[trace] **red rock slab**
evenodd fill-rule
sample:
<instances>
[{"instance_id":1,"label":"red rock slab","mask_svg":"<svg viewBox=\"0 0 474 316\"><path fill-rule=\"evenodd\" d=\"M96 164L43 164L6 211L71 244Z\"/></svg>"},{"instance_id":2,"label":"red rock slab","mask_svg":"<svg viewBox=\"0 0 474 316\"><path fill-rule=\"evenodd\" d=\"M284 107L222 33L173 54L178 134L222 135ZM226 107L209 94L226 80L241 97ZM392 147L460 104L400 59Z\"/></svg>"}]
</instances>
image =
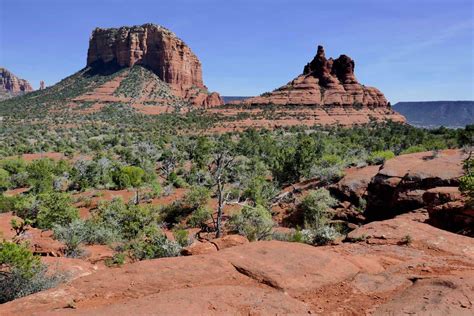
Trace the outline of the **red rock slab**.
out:
<instances>
[{"instance_id":1,"label":"red rock slab","mask_svg":"<svg viewBox=\"0 0 474 316\"><path fill-rule=\"evenodd\" d=\"M267 242L257 242L238 247L230 248L219 252L220 256L226 258L234 267L239 272L259 282L289 293L293 295L304 292L353 277L359 272L359 268L344 258L339 257L318 247L314 247L299 243L292 243L273 241ZM313 268L318 266L318 270Z\"/></svg>"},{"instance_id":2,"label":"red rock slab","mask_svg":"<svg viewBox=\"0 0 474 316\"><path fill-rule=\"evenodd\" d=\"M344 177L335 185L335 189L342 195L347 198L356 197L360 198L363 197L367 190L367 188L373 177L379 172L380 166L368 166L360 168L349 168L345 170Z\"/></svg>"},{"instance_id":3,"label":"red rock slab","mask_svg":"<svg viewBox=\"0 0 474 316\"><path fill-rule=\"evenodd\" d=\"M461 277L447 276L434 278L418 279L413 279L413 285L397 295L391 300L377 309L374 315L439 315L474 315L474 273L471 272Z\"/></svg>"},{"instance_id":4,"label":"red rock slab","mask_svg":"<svg viewBox=\"0 0 474 316\"><path fill-rule=\"evenodd\" d=\"M462 150L452 149L439 151L436 155L431 152L425 152L402 155L393 159L387 160L379 172L379 175L390 177L396 177L401 178L406 177L423 179L430 178L436 178L448 181L462 176L464 172L462 168L463 162L468 156Z\"/></svg>"},{"instance_id":5,"label":"red rock slab","mask_svg":"<svg viewBox=\"0 0 474 316\"><path fill-rule=\"evenodd\" d=\"M474 259L474 242L472 238L441 230L423 222L428 219L427 213L410 213L401 215L389 220L371 222L349 233L348 238L356 240L365 240L368 242L384 244L403 244L408 235L412 243L417 247L430 249L461 256L467 258Z\"/></svg>"},{"instance_id":6,"label":"red rock slab","mask_svg":"<svg viewBox=\"0 0 474 316\"><path fill-rule=\"evenodd\" d=\"M51 314L72 315L245 315L276 315L299 314L307 314L310 309L308 305L281 292L277 292L262 288L251 288L243 286L207 286L203 287L177 289L128 301L123 304L110 305L76 311L69 309L54 312Z\"/></svg>"}]
</instances>

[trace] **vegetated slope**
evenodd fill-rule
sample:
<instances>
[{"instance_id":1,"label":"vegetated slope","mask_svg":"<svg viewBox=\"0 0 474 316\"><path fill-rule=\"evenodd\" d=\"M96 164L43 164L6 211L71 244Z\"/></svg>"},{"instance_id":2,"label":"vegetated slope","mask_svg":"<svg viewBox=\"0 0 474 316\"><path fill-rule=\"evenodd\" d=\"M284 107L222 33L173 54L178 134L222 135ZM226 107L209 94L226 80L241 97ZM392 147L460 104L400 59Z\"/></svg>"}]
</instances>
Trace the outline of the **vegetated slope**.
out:
<instances>
[{"instance_id":1,"label":"vegetated slope","mask_svg":"<svg viewBox=\"0 0 474 316\"><path fill-rule=\"evenodd\" d=\"M217 93L210 93L203 82L200 61L187 45L172 32L158 25L146 24L138 26L104 29L97 28L93 32L90 40L86 67L53 86L24 97L0 105L0 115L12 116L11 110L14 116L27 117L52 115L58 117L62 115L87 114L98 112L112 104L124 106L148 114L160 114L164 112L171 112L184 107L188 109L219 105L224 103Z\"/></svg>"},{"instance_id":2,"label":"vegetated slope","mask_svg":"<svg viewBox=\"0 0 474 316\"><path fill-rule=\"evenodd\" d=\"M415 101L411 102L398 102L392 107L406 117L409 124L420 127L437 127L441 126L450 127L464 127L465 125L474 124L474 101Z\"/></svg>"}]
</instances>

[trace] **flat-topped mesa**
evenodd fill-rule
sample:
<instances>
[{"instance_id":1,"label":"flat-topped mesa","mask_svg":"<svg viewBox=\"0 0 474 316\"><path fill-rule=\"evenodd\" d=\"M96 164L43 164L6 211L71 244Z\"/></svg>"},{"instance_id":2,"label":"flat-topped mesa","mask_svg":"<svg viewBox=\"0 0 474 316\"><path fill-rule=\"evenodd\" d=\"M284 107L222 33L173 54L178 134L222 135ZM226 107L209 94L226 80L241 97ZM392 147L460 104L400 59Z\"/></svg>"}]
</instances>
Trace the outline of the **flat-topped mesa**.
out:
<instances>
[{"instance_id":1,"label":"flat-topped mesa","mask_svg":"<svg viewBox=\"0 0 474 316\"><path fill-rule=\"evenodd\" d=\"M214 106L224 103L217 93L208 94L202 78L202 70L200 61L187 45L173 33L164 27L152 24L145 24L140 26L113 28L96 28L92 33L90 39L87 60L87 66L91 67L109 65L124 67L131 67L135 65L141 65L153 71L158 77L169 85L176 96L190 100L193 104L201 106Z\"/></svg>"},{"instance_id":2,"label":"flat-topped mesa","mask_svg":"<svg viewBox=\"0 0 474 316\"><path fill-rule=\"evenodd\" d=\"M327 59L324 50L323 46L318 46L316 55L311 62L305 66L302 74L287 84L269 93L266 93L261 96L248 99L242 103L255 105L262 104L291 105L331 105L380 107L389 109L388 103L385 97L378 89L371 87L367 87L359 83L354 75L355 63L348 55L341 55L336 59L331 58Z\"/></svg>"}]
</instances>

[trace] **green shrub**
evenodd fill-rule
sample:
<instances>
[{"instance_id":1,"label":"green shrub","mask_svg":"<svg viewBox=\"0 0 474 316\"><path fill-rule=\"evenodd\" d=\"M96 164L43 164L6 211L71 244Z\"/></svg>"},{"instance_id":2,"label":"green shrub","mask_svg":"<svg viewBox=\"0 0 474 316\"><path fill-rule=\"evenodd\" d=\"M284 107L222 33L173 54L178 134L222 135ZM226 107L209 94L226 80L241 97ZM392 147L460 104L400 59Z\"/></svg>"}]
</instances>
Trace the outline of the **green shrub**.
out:
<instances>
[{"instance_id":1,"label":"green shrub","mask_svg":"<svg viewBox=\"0 0 474 316\"><path fill-rule=\"evenodd\" d=\"M93 223L93 227L104 227L104 236L111 236L109 237L117 236L118 239L127 240L133 239L142 232L144 228L150 225L158 223L160 217L153 207L147 206L142 206L130 204L126 204L120 199L115 199L110 202L104 202L100 204L97 210L95 210L92 218L89 222Z\"/></svg>"},{"instance_id":2,"label":"green shrub","mask_svg":"<svg viewBox=\"0 0 474 316\"><path fill-rule=\"evenodd\" d=\"M10 181L10 176L9 172L4 169L1 169L0 167L0 194L10 188L12 184Z\"/></svg>"},{"instance_id":3,"label":"green shrub","mask_svg":"<svg viewBox=\"0 0 474 316\"><path fill-rule=\"evenodd\" d=\"M122 189L130 187L138 188L142 184L145 174L144 170L138 167L132 166L124 166L113 172L112 178L117 188Z\"/></svg>"},{"instance_id":4,"label":"green shrub","mask_svg":"<svg viewBox=\"0 0 474 316\"><path fill-rule=\"evenodd\" d=\"M55 225L53 227L54 237L64 243L65 247L64 251L66 256L75 258L80 257L83 253L81 246L87 239L88 232L86 224L83 220L77 219L69 223L65 226Z\"/></svg>"},{"instance_id":5,"label":"green shrub","mask_svg":"<svg viewBox=\"0 0 474 316\"><path fill-rule=\"evenodd\" d=\"M395 155L392 151L388 150L384 150L386 151L376 151L370 154L367 160L369 164L375 165L379 164L383 164L385 161L391 159L395 157Z\"/></svg>"},{"instance_id":6,"label":"green shrub","mask_svg":"<svg viewBox=\"0 0 474 316\"><path fill-rule=\"evenodd\" d=\"M139 236L130 242L128 246L129 249L133 258L140 260L167 257L173 257L179 255L182 247L176 242L169 240L161 231L157 226L149 226L142 230Z\"/></svg>"},{"instance_id":7,"label":"green shrub","mask_svg":"<svg viewBox=\"0 0 474 316\"><path fill-rule=\"evenodd\" d=\"M126 257L127 256L123 253L119 252L120 253L116 253L111 257L113 258L107 258L105 261L106 266L109 267L117 266L121 266L125 263Z\"/></svg>"},{"instance_id":8,"label":"green shrub","mask_svg":"<svg viewBox=\"0 0 474 316\"><path fill-rule=\"evenodd\" d=\"M467 196L468 200L467 202L469 206L474 207L474 159L470 158L472 159L467 159L464 163L464 165L465 175L460 178L460 183L459 188L462 193L466 196Z\"/></svg>"},{"instance_id":9,"label":"green shrub","mask_svg":"<svg viewBox=\"0 0 474 316\"><path fill-rule=\"evenodd\" d=\"M30 191L34 193L38 193L47 192L53 190L54 179L58 176L60 176L70 171L70 167L66 161L62 160L57 163L51 159L39 159L35 160L28 165L26 169L28 174L28 183L30 186Z\"/></svg>"},{"instance_id":10,"label":"green shrub","mask_svg":"<svg viewBox=\"0 0 474 316\"><path fill-rule=\"evenodd\" d=\"M248 184L243 193L243 198L248 198L252 200L255 204L264 205L268 205L277 192L276 188L275 188L274 184L268 181L262 176L258 176L251 179Z\"/></svg>"},{"instance_id":11,"label":"green shrub","mask_svg":"<svg viewBox=\"0 0 474 316\"><path fill-rule=\"evenodd\" d=\"M6 241L2 241L0 245L0 304L25 296L56 286L60 282L64 280L64 276L56 274L47 273L47 267L41 263L39 257L33 255L28 249L26 245L21 245Z\"/></svg>"},{"instance_id":12,"label":"green shrub","mask_svg":"<svg viewBox=\"0 0 474 316\"><path fill-rule=\"evenodd\" d=\"M209 200L211 195L211 191L207 188L203 186L193 186L189 190L184 197L182 201L185 208L186 207L192 209L197 209L204 206L208 203Z\"/></svg>"},{"instance_id":13,"label":"green shrub","mask_svg":"<svg viewBox=\"0 0 474 316\"><path fill-rule=\"evenodd\" d=\"M424 146L420 145L413 145L415 146L411 146L401 152L400 154L409 154L414 153L427 151L427 150Z\"/></svg>"},{"instance_id":14,"label":"green shrub","mask_svg":"<svg viewBox=\"0 0 474 316\"><path fill-rule=\"evenodd\" d=\"M187 220L187 224L191 227L200 227L211 219L212 219L212 215L213 211L208 208L203 206L196 209Z\"/></svg>"},{"instance_id":15,"label":"green shrub","mask_svg":"<svg viewBox=\"0 0 474 316\"><path fill-rule=\"evenodd\" d=\"M179 188L186 188L188 185L184 179L176 174L177 173L173 172L168 176L168 183L172 184L174 187Z\"/></svg>"},{"instance_id":16,"label":"green shrub","mask_svg":"<svg viewBox=\"0 0 474 316\"><path fill-rule=\"evenodd\" d=\"M260 205L253 207L249 206L245 206L240 212L232 216L229 221L228 224L231 231L236 232L246 237L251 241L262 240L267 239L271 236L274 225L270 212L264 207Z\"/></svg>"},{"instance_id":17,"label":"green shrub","mask_svg":"<svg viewBox=\"0 0 474 316\"><path fill-rule=\"evenodd\" d=\"M329 244L334 241L341 236L337 230L333 227L328 225L324 225L317 228L304 229L302 232L302 238L304 242L313 245L325 245Z\"/></svg>"},{"instance_id":18,"label":"green shrub","mask_svg":"<svg viewBox=\"0 0 474 316\"><path fill-rule=\"evenodd\" d=\"M180 228L173 230L173 235L175 239L175 240L181 247L185 247L189 246L191 242L190 240L188 231L184 229L178 229Z\"/></svg>"},{"instance_id":19,"label":"green shrub","mask_svg":"<svg viewBox=\"0 0 474 316\"><path fill-rule=\"evenodd\" d=\"M301 230L297 229L295 230L290 231L292 232L282 232L274 231L272 235L272 239L280 241L293 242L297 242L301 243L305 242L303 238L303 234Z\"/></svg>"},{"instance_id":20,"label":"green shrub","mask_svg":"<svg viewBox=\"0 0 474 316\"><path fill-rule=\"evenodd\" d=\"M10 197L5 197L4 202L4 207L9 208L4 211L12 211L14 215L15 215L24 219L28 219L34 223L36 219L38 212L38 202L36 197L32 195L17 195Z\"/></svg>"},{"instance_id":21,"label":"green shrub","mask_svg":"<svg viewBox=\"0 0 474 316\"><path fill-rule=\"evenodd\" d=\"M0 194L0 213L11 212L9 211L14 211L14 206L17 199L17 196L6 196L2 194L1 196Z\"/></svg>"},{"instance_id":22,"label":"green shrub","mask_svg":"<svg viewBox=\"0 0 474 316\"><path fill-rule=\"evenodd\" d=\"M26 164L24 160L20 158L11 158L7 159L4 159L0 161L0 168L1 168L7 171L12 175L21 173L26 171Z\"/></svg>"},{"instance_id":23,"label":"green shrub","mask_svg":"<svg viewBox=\"0 0 474 316\"><path fill-rule=\"evenodd\" d=\"M64 226L79 218L78 210L72 205L72 199L69 194L56 192L49 193L43 193L38 196L38 211L35 224L38 227L44 229L51 229L55 224ZM29 218L30 220L34 220L34 218Z\"/></svg>"},{"instance_id":24,"label":"green shrub","mask_svg":"<svg viewBox=\"0 0 474 316\"><path fill-rule=\"evenodd\" d=\"M324 188L319 189L311 192L306 196L304 198L300 205L300 207L303 213L305 225L306 228L318 228L323 226L327 224L330 208L336 205L337 201L330 195L329 191Z\"/></svg>"}]
</instances>

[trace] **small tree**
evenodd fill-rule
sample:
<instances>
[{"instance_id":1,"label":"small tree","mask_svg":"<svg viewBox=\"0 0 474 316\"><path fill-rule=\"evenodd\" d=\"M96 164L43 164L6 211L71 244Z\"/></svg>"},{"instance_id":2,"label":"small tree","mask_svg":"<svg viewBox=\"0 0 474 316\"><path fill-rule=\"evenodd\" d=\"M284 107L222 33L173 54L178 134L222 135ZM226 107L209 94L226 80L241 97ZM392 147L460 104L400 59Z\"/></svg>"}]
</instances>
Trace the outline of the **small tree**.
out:
<instances>
[{"instance_id":1,"label":"small tree","mask_svg":"<svg viewBox=\"0 0 474 316\"><path fill-rule=\"evenodd\" d=\"M261 240L269 238L272 234L272 229L274 225L270 212L264 207L260 205L254 207L250 206L246 206L238 213L231 217L229 221L229 226L231 230L236 232L247 237L251 241Z\"/></svg>"},{"instance_id":2,"label":"small tree","mask_svg":"<svg viewBox=\"0 0 474 316\"><path fill-rule=\"evenodd\" d=\"M136 189L135 204L139 204L139 189L143 182L145 175L145 171L139 167L131 166L125 166L116 171L113 177L114 181L120 189L125 189L123 188L131 187Z\"/></svg>"},{"instance_id":3,"label":"small tree","mask_svg":"<svg viewBox=\"0 0 474 316\"><path fill-rule=\"evenodd\" d=\"M38 196L38 211L36 219L36 226L45 229L51 229L55 224L62 225L66 225L79 218L78 210L72 205L72 200L69 194L54 192L44 193Z\"/></svg>"},{"instance_id":4,"label":"small tree","mask_svg":"<svg viewBox=\"0 0 474 316\"><path fill-rule=\"evenodd\" d=\"M225 186L229 179L229 174L232 167L234 163L234 157L231 153L229 149L221 147L218 151L214 153L214 158L209 168L213 181L212 186L216 188L216 192L218 201L217 210L217 216L215 220L216 236L217 238L221 237L222 233L222 218L224 205L226 201L225 196Z\"/></svg>"}]
</instances>

